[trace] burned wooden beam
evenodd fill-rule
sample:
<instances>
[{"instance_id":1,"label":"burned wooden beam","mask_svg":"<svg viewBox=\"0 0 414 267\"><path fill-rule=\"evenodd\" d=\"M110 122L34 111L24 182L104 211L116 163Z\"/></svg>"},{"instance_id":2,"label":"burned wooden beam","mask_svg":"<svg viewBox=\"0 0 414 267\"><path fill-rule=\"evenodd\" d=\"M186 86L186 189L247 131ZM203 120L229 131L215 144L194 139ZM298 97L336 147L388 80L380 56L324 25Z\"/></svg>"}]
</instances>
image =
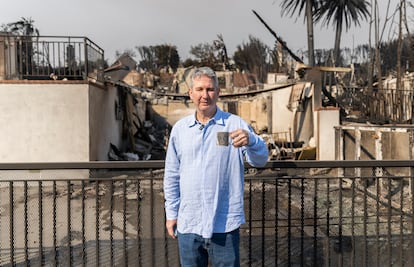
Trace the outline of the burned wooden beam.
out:
<instances>
[{"instance_id":1,"label":"burned wooden beam","mask_svg":"<svg viewBox=\"0 0 414 267\"><path fill-rule=\"evenodd\" d=\"M270 28L264 20L260 17L256 11L252 10L253 12L257 17L264 25L277 40L290 55L290 56L298 62L303 63L304 63L298 56L291 51L283 40Z\"/></svg>"}]
</instances>

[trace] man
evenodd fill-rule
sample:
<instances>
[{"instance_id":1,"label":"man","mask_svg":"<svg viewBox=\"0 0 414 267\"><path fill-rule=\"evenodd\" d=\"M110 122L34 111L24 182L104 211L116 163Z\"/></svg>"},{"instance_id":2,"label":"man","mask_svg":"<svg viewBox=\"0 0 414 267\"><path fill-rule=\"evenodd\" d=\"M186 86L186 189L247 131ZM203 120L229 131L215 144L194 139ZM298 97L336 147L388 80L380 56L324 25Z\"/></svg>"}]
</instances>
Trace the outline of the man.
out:
<instances>
[{"instance_id":1,"label":"man","mask_svg":"<svg viewBox=\"0 0 414 267\"><path fill-rule=\"evenodd\" d=\"M189 95L194 104L196 110L195 114L186 117L178 121L172 129L166 156L165 167L164 185L166 220L166 227L169 235L173 238L178 237L181 266L207 266L210 258L211 266L240 266L239 245L239 226L245 222L243 203L244 187L244 160L255 166L260 167L266 164L268 157L267 147L263 140L255 134L249 125L238 116L220 110L216 105L219 95L218 79L214 71L206 66L194 70L191 76L190 83Z\"/></svg>"}]
</instances>

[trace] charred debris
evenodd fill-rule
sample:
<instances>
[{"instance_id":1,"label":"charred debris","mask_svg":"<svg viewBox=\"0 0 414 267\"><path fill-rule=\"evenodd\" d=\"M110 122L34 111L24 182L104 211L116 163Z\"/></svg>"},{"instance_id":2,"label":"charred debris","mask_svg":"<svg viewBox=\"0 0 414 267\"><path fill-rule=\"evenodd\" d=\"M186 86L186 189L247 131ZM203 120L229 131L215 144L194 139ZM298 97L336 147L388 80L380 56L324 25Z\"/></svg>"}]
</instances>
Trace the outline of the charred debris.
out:
<instances>
[{"instance_id":1,"label":"charred debris","mask_svg":"<svg viewBox=\"0 0 414 267\"><path fill-rule=\"evenodd\" d=\"M153 106L166 105L170 102L177 102L184 105L186 110L175 109L177 119L189 112L193 112L188 93L188 80L193 67L185 68L179 68L175 73L167 69L161 70L160 75L150 73L138 70L136 60L125 54L120 56L116 62L104 70L104 82L117 88L119 103L116 107L117 118L123 120L122 135L125 144L121 148L110 143L110 150L108 154L109 160L125 160L129 161L142 160L164 160L170 130L173 124L166 113L157 111ZM250 74L231 72L219 72L223 97L245 98L262 91L255 85L255 76ZM282 80L287 81L287 75L282 75Z\"/></svg>"},{"instance_id":2,"label":"charred debris","mask_svg":"<svg viewBox=\"0 0 414 267\"><path fill-rule=\"evenodd\" d=\"M178 69L176 73L166 70L161 71L159 76L139 71L136 66L136 62L128 55L122 55L115 63L104 71L104 81L117 88L119 101L116 111L117 117L123 121L123 135L124 144L122 148L110 143L109 160L125 160L129 161L144 160L164 160L170 130L175 121L182 116L194 112L188 96L188 79L193 67ZM274 135L268 125L272 120L265 105L271 105L267 99L269 94L274 90L284 89L290 86L297 88L292 90L290 99L285 106L299 105L291 102L301 102L304 97L303 91L307 89L304 85L294 86L296 81L287 74L270 73L267 78L273 81L269 84L257 84L254 75L235 71L217 71L221 90L222 108L227 111L238 114L237 106L242 102L257 101L252 106L264 106L264 108L256 112L250 121L254 121L253 129L263 137L269 145L269 159L298 159L306 148L307 159L315 159L315 149L295 139L294 134L291 130ZM249 105L238 109L252 109ZM257 98L263 98L263 101L258 101Z\"/></svg>"},{"instance_id":3,"label":"charred debris","mask_svg":"<svg viewBox=\"0 0 414 267\"><path fill-rule=\"evenodd\" d=\"M300 118L312 117L311 112L306 115L306 102L313 96L312 109L337 108L340 114L339 125L355 124L370 125L405 125L413 123L414 113L412 106L414 74L406 73L401 79L402 88L397 85L397 77L391 75L381 79L374 80L372 85L358 79L358 66L340 67L316 66L308 66L288 48L287 44L257 15L276 39L279 57L293 70L289 73L268 73L266 84L259 84L254 74L230 70L218 71L221 93L220 99L224 99L224 110L238 114L233 105L241 100L252 99L260 96L271 98L266 93L289 87L291 88L289 100L278 104L292 108L292 99L296 101L295 120L292 127L280 134L274 132L275 125L266 125L266 122L275 123L269 116L276 116L271 113L262 115L266 118L261 126L253 125L254 130L263 136L269 146L269 159L316 159L313 131L316 123L312 120L307 130L309 133L305 141L298 139L298 133L303 133L304 127L297 122ZM137 68L137 63L125 53L111 66L104 71L104 81L111 84L117 88L120 101L117 107L117 115L123 118L123 136L126 144L121 149L112 144L109 154L109 160L157 160L164 159L169 133L174 121L171 116L178 118L193 112L187 93L188 89L188 80L192 67L179 69L175 72L167 68L160 71L159 75L142 71ZM257 112L266 113L269 102L261 101L258 105L265 106ZM183 108L167 107L175 101L180 102ZM163 109L153 108L160 105L164 105ZM256 115L255 119L261 116Z\"/></svg>"}]
</instances>

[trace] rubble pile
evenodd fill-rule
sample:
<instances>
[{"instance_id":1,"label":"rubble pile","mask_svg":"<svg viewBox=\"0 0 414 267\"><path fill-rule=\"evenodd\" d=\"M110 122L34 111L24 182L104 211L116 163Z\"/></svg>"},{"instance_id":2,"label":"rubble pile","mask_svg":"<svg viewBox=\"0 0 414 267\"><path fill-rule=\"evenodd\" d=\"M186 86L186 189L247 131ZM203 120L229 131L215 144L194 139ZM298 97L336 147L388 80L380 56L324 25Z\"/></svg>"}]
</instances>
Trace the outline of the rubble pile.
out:
<instances>
[{"instance_id":1,"label":"rubble pile","mask_svg":"<svg viewBox=\"0 0 414 267\"><path fill-rule=\"evenodd\" d=\"M136 75L136 64L130 57L121 57L117 62L106 71L106 81L114 86L118 88L118 103L117 112L119 117L123 122L122 129L123 145L121 148L111 143L108 155L109 160L126 161L149 160L161 160L165 158L165 134L169 127L163 118L151 112L149 103L157 94L155 90L142 87L142 80L138 76L132 80L131 73Z\"/></svg>"}]
</instances>

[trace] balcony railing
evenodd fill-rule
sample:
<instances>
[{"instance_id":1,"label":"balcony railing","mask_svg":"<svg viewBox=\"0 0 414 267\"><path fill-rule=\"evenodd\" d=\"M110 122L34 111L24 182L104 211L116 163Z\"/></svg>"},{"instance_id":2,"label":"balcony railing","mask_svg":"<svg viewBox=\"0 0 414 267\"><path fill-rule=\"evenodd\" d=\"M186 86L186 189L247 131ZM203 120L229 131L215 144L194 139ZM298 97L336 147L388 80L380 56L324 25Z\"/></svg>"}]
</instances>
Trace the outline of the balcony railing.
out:
<instances>
[{"instance_id":1,"label":"balcony railing","mask_svg":"<svg viewBox=\"0 0 414 267\"><path fill-rule=\"evenodd\" d=\"M7 34L0 34L0 79L24 79L35 80L54 79L83 80L92 75L96 77L98 70L102 70L104 66L104 50L89 39L85 37L59 36L19 36Z\"/></svg>"},{"instance_id":2,"label":"balcony railing","mask_svg":"<svg viewBox=\"0 0 414 267\"><path fill-rule=\"evenodd\" d=\"M367 88L354 88L350 87L344 89L343 93L335 97L337 100L344 109L347 114L346 120L358 118L361 122L368 121L372 123L383 124L395 123L404 124L412 124L414 121L413 117L414 113L413 105L414 101L414 90L410 89L383 89L379 90L377 89L369 92Z\"/></svg>"},{"instance_id":3,"label":"balcony railing","mask_svg":"<svg viewBox=\"0 0 414 267\"><path fill-rule=\"evenodd\" d=\"M414 266L413 174L414 161L271 161L262 169L246 168L245 194L246 224L241 227L241 266ZM31 170L28 174L39 173L35 170L90 170L89 178L53 179L36 179L28 175L26 180L10 178L14 174L0 175L0 266L80 266L179 266L177 241L167 237L165 229L164 205L162 185L164 163L160 161L142 161L138 162L119 162L0 164L0 170Z\"/></svg>"}]
</instances>

